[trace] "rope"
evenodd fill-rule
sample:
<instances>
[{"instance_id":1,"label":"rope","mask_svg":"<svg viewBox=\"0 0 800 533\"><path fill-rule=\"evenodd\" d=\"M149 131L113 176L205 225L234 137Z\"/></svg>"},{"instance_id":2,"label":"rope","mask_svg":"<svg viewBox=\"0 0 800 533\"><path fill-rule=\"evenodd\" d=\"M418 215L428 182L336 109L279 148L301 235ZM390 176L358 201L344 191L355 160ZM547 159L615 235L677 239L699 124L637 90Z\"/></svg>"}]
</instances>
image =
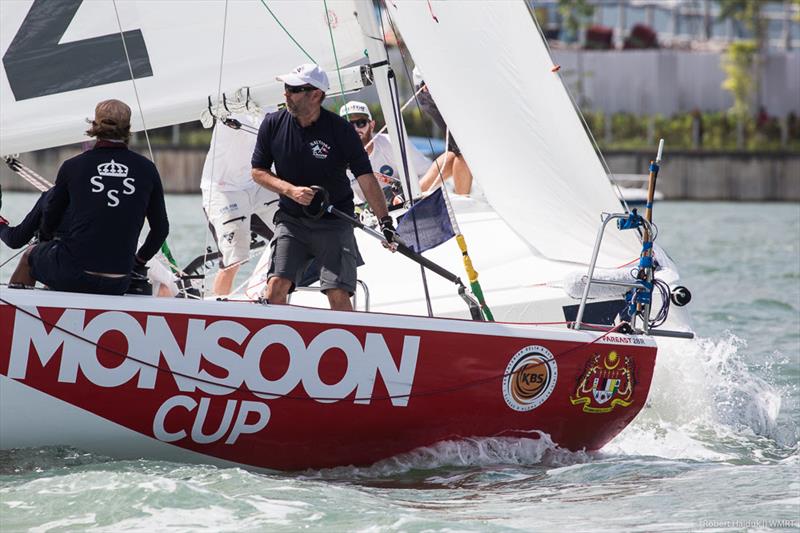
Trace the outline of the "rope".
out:
<instances>
[{"instance_id":1,"label":"rope","mask_svg":"<svg viewBox=\"0 0 800 533\"><path fill-rule=\"evenodd\" d=\"M444 178L441 167L437 166L439 173L438 177L440 181L447 212L455 233L455 238L462 255L462 259L472 291L478 300L481 310L488 321L494 321L493 315L490 309L486 303L484 295L478 279L479 274L475 269L470 258L465 237L462 233L458 224L447 189L444 182ZM448 128L445 134L446 144L445 159L449 153L449 141L450 137Z\"/></svg>"},{"instance_id":2,"label":"rope","mask_svg":"<svg viewBox=\"0 0 800 533\"><path fill-rule=\"evenodd\" d=\"M222 93L221 89L223 76L224 58L227 28L228 4L228 0L226 0L224 8L223 27L220 56L220 62L218 79L217 102L220 101ZM217 139L217 135L213 134L210 153L211 159L211 166L209 180L209 190L205 212L210 221L211 198L214 186L214 170ZM206 281L205 262L201 266L203 273L200 290L200 294L204 295L206 291ZM207 250L210 230L207 224L204 233L204 243L203 250Z\"/></svg>"},{"instance_id":3,"label":"rope","mask_svg":"<svg viewBox=\"0 0 800 533\"><path fill-rule=\"evenodd\" d=\"M422 85L403 105L400 109L401 112L405 110L416 98L416 96L422 91L423 87ZM375 138L382 133L388 129L388 124L384 124L384 125L379 131L375 133L373 137L365 146L365 150L374 143Z\"/></svg>"},{"instance_id":4,"label":"rope","mask_svg":"<svg viewBox=\"0 0 800 533\"><path fill-rule=\"evenodd\" d=\"M145 120L137 85L136 83L128 50L118 11L116 0L112 0L118 25L119 32L123 47L137 104L138 109L142 123L144 133L151 161L155 164L155 160L149 135ZM177 264L174 259L166 240L161 244L161 250L170 262L170 267L174 273L177 273Z\"/></svg>"},{"instance_id":5,"label":"rope","mask_svg":"<svg viewBox=\"0 0 800 533\"><path fill-rule=\"evenodd\" d=\"M490 321L494 320L490 309L486 303L478 278L478 273L475 271L468 253L466 242L460 230L445 186L444 188L443 166L439 164L438 158L434 158L434 163L438 171L438 177L442 184L443 194L451 223L456 234L456 240L462 253L462 257L465 269L467 273L472 291L478 300L482 311L486 319ZM414 79L409 71L407 59L402 47L399 47L403 61L403 65L406 75L409 80ZM422 84L412 97L416 104L418 110L421 112L421 108L417 96L421 91L425 84ZM390 12L387 9L386 13L393 32L398 35ZM445 132L446 144L445 154L449 153L449 130ZM428 141L432 153L434 152L430 135ZM437 22L439 22L431 10L431 14ZM446 165L447 156L445 156L445 163Z\"/></svg>"},{"instance_id":6,"label":"rope","mask_svg":"<svg viewBox=\"0 0 800 533\"><path fill-rule=\"evenodd\" d=\"M24 247L19 251L1 264L0 263L0 268L4 267L10 262L23 253L27 250L27 245Z\"/></svg>"},{"instance_id":7,"label":"rope","mask_svg":"<svg viewBox=\"0 0 800 533\"><path fill-rule=\"evenodd\" d=\"M327 0L323 0L323 4L325 11L325 16L331 42L335 63L339 85L339 94L340 106L345 104L343 80L342 80L339 62L334 39L332 27L327 6Z\"/></svg>"},{"instance_id":8,"label":"rope","mask_svg":"<svg viewBox=\"0 0 800 533\"><path fill-rule=\"evenodd\" d=\"M279 26L286 34L292 41L308 58L312 63L317 63L299 43L291 34L280 21L277 17L272 11L266 3L265 0L261 0L261 2ZM326 11L326 18L327 16L327 9Z\"/></svg>"},{"instance_id":9,"label":"rope","mask_svg":"<svg viewBox=\"0 0 800 533\"><path fill-rule=\"evenodd\" d=\"M39 321L50 328L58 330L99 350L118 356L123 360L129 360L162 373L229 390L233 395L238 396L244 395L245 391L237 387L162 367L158 365L101 345L97 342L88 339L40 317L28 310L0 297L0 302L9 306ZM461 383L456 386L446 387L413 393L394 395L389 394L381 396L357 397L353 398L353 402L366 401L379 401L405 398L428 397L456 392L508 377L524 370L520 369L513 372L503 373ZM591 341L579 344L543 360L525 367L524 369L533 368L545 365L550 362L556 362L557 357L563 357L579 349L596 343L617 330L623 323L609 329L599 336ZM303 396L278 394L273 392L248 389L250 395L265 395L274 396L281 399L306 401L329 402L341 400L344 398L334 397ZM538 325L538 323L529 323L526 325Z\"/></svg>"},{"instance_id":10,"label":"rope","mask_svg":"<svg viewBox=\"0 0 800 533\"><path fill-rule=\"evenodd\" d=\"M5 161L9 168L38 190L44 192L53 187L53 184L43 177L31 169L22 164L16 157L10 156L6 156Z\"/></svg>"},{"instance_id":11,"label":"rope","mask_svg":"<svg viewBox=\"0 0 800 533\"><path fill-rule=\"evenodd\" d=\"M134 91L138 109L143 128L147 146L151 161L155 162L152 148L146 124L138 90L134 75L130 58L117 6L117 0L112 0L118 25L120 35L127 63L129 69L130 77Z\"/></svg>"},{"instance_id":12,"label":"rope","mask_svg":"<svg viewBox=\"0 0 800 533\"><path fill-rule=\"evenodd\" d=\"M409 168L407 162L407 153L405 145L405 137L401 111L398 104L399 100L399 92L397 86L396 78L390 67L389 72L391 79L388 85L391 102L391 106L393 115L393 119L398 126L398 142L405 174L406 182L406 189L410 198L407 199L412 207L415 203L413 196ZM432 306L425 268L420 264L420 271L426 302L427 311L429 318L433 316ZM416 217L412 217L415 239L419 248L419 232ZM380 3L378 2L380 27L382 36L386 35ZM386 58L389 58L389 51L384 38L380 40L383 44ZM433 152L432 145L429 139L429 144L431 144L431 152ZM416 92L413 97L416 101ZM408 72L407 66L405 69Z\"/></svg>"}]
</instances>

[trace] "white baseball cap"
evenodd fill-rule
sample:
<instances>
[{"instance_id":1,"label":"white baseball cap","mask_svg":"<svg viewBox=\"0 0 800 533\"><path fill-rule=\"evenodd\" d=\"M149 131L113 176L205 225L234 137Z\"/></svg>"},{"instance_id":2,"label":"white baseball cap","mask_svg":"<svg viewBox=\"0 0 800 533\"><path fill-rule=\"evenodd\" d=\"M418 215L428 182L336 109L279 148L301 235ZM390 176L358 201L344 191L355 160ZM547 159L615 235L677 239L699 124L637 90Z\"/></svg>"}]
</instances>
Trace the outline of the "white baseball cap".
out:
<instances>
[{"instance_id":1,"label":"white baseball cap","mask_svg":"<svg viewBox=\"0 0 800 533\"><path fill-rule=\"evenodd\" d=\"M340 108L339 113L340 116L359 115L366 115L370 121L372 120L372 116L370 111L368 107L365 103L358 101L350 101L345 105Z\"/></svg>"},{"instance_id":2,"label":"white baseball cap","mask_svg":"<svg viewBox=\"0 0 800 533\"><path fill-rule=\"evenodd\" d=\"M280 81L287 85L294 86L311 85L325 92L329 90L329 83L327 74L317 65L312 63L307 63L296 67L292 72L276 77L276 80Z\"/></svg>"}]
</instances>

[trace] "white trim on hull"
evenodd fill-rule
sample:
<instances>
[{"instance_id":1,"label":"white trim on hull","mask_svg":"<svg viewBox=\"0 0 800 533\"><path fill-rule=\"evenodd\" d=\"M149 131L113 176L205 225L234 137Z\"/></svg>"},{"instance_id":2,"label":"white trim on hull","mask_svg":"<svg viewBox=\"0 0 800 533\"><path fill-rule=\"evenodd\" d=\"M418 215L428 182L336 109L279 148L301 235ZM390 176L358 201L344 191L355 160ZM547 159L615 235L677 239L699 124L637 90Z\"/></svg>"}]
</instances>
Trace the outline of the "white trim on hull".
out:
<instances>
[{"instance_id":1,"label":"white trim on hull","mask_svg":"<svg viewBox=\"0 0 800 533\"><path fill-rule=\"evenodd\" d=\"M67 445L91 452L119 459L138 459L143 458L200 464L211 464L223 467L253 467L223 460L159 441L136 432L6 377L0 374L0 449L10 449L48 446Z\"/></svg>"}]
</instances>

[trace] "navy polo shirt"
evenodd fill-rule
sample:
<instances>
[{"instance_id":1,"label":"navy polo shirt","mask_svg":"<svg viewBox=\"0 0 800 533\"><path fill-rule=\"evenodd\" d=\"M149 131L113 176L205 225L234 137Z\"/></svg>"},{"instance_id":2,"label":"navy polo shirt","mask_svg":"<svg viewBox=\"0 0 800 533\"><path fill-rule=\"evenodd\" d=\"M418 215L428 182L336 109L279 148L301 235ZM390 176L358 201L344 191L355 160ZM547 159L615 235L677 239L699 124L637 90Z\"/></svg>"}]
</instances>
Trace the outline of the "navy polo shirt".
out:
<instances>
[{"instance_id":1,"label":"navy polo shirt","mask_svg":"<svg viewBox=\"0 0 800 533\"><path fill-rule=\"evenodd\" d=\"M346 120L327 110L321 108L319 119L304 129L286 109L267 115L262 122L251 162L252 167L269 170L274 163L276 176L294 185L308 187L315 185L323 187L328 191L330 203L338 209L352 216L354 212L353 193L346 171L349 167L354 177L373 172L369 159L354 128ZM301 205L281 194L279 201L280 209L294 216L304 217Z\"/></svg>"}]
</instances>

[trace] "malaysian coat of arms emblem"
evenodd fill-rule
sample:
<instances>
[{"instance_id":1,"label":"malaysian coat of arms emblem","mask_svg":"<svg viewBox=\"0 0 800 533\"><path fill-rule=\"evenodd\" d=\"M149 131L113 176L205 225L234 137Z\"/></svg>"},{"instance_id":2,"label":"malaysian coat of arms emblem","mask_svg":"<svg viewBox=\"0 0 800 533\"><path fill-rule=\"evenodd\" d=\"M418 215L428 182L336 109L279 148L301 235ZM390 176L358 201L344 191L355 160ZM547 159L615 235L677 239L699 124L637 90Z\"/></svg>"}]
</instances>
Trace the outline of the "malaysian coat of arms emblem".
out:
<instances>
[{"instance_id":1,"label":"malaysian coat of arms emblem","mask_svg":"<svg viewBox=\"0 0 800 533\"><path fill-rule=\"evenodd\" d=\"M570 396L570 402L574 405L583 405L582 410L587 413L605 413L610 412L617 407L627 407L631 404L635 385L634 364L630 357L621 357L614 350L603 356L596 354L587 361L584 371L578 379L578 383L574 395Z\"/></svg>"}]
</instances>

